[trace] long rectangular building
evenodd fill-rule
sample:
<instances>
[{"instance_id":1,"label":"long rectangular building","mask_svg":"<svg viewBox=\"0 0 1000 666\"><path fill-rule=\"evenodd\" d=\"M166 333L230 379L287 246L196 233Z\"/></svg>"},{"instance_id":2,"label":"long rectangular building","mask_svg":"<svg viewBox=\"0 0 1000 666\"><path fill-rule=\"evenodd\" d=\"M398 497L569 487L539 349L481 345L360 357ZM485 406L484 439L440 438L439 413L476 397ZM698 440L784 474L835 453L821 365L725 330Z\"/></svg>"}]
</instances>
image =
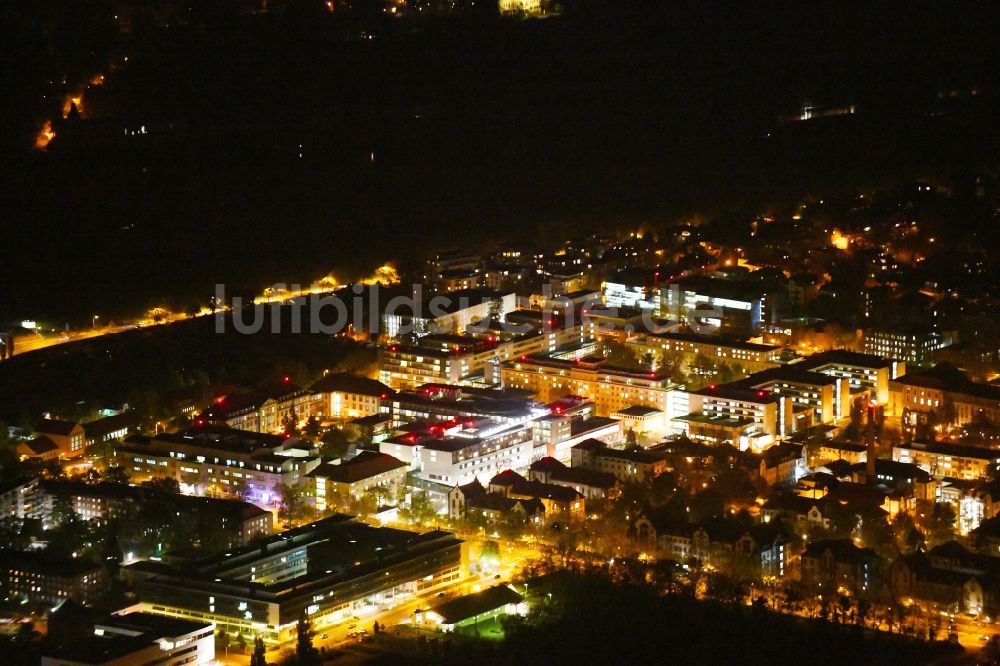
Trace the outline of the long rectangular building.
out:
<instances>
[{"instance_id":1,"label":"long rectangular building","mask_svg":"<svg viewBox=\"0 0 1000 666\"><path fill-rule=\"evenodd\" d=\"M509 469L525 469L531 464L533 451L532 430L529 424L506 424L487 419L454 420L442 422L421 422L406 425L400 433L380 443L380 452L407 462L419 478L449 486L462 485L477 479L487 481L499 472Z\"/></svg>"},{"instance_id":2,"label":"long rectangular building","mask_svg":"<svg viewBox=\"0 0 1000 666\"><path fill-rule=\"evenodd\" d=\"M451 533L438 530L420 533L363 524L346 515L337 514L246 547L180 567L147 567L143 562L125 568L134 570L140 610L160 615L213 622L225 631L262 635L268 643L283 643L293 640L298 620L304 612L316 630L355 617L364 618L460 580L468 564L461 541Z\"/></svg>"},{"instance_id":3,"label":"long rectangular building","mask_svg":"<svg viewBox=\"0 0 1000 666\"><path fill-rule=\"evenodd\" d=\"M245 500L264 507L273 506L276 500L275 489L278 485L295 486L301 483L305 475L320 463L320 457L311 454L311 445L300 449L297 440L235 429L204 425L173 433L163 433L153 437L131 436L115 451L119 464L129 472L132 483L162 478L177 479L183 493Z\"/></svg>"},{"instance_id":4,"label":"long rectangular building","mask_svg":"<svg viewBox=\"0 0 1000 666\"><path fill-rule=\"evenodd\" d=\"M980 415L994 423L1000 422L1000 385L974 383L964 373L952 366L942 364L930 370L905 374L890 382L891 409L894 414L904 417L904 426L914 426L932 412L948 424L964 425Z\"/></svg>"},{"instance_id":5,"label":"long rectangular building","mask_svg":"<svg viewBox=\"0 0 1000 666\"><path fill-rule=\"evenodd\" d=\"M1000 469L1000 451L979 447L949 443L927 442L913 442L909 444L893 447L893 460L917 465L937 478L948 477L971 480L993 478Z\"/></svg>"},{"instance_id":6,"label":"long rectangular building","mask_svg":"<svg viewBox=\"0 0 1000 666\"><path fill-rule=\"evenodd\" d=\"M665 354L677 354L689 360L701 355L717 363L726 363L739 365L748 372L756 372L777 366L783 347L779 346L718 337L675 332L641 334L629 340L628 344L640 358L643 354L650 354L656 359Z\"/></svg>"},{"instance_id":7,"label":"long rectangular building","mask_svg":"<svg viewBox=\"0 0 1000 666\"><path fill-rule=\"evenodd\" d=\"M639 372L610 366L602 357L586 357L568 361L547 356L526 356L500 365L504 387L531 391L540 402L552 402L562 397L573 395L586 398L594 403L596 414L605 417L633 406L651 407L664 413L668 422L672 415L671 393L681 390L681 386L670 381L668 376L654 372Z\"/></svg>"},{"instance_id":8,"label":"long rectangular building","mask_svg":"<svg viewBox=\"0 0 1000 666\"><path fill-rule=\"evenodd\" d=\"M571 326L556 326L554 320L523 334L506 336L501 332L489 332L481 336L439 334L424 336L414 344L389 344L383 347L380 380L394 389L405 389L431 383L484 385L495 385L499 380L492 365L529 354L550 353L567 346L585 344L593 340L593 326L589 324L578 324Z\"/></svg>"}]
</instances>

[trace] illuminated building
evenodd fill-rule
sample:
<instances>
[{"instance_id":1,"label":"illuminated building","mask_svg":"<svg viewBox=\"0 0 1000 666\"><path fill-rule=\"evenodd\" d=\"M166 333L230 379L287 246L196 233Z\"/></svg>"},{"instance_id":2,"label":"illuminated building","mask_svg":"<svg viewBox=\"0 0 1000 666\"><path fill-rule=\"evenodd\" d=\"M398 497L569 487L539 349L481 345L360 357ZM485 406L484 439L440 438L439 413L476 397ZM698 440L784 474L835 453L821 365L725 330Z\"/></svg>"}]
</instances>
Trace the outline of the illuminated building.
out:
<instances>
[{"instance_id":1,"label":"illuminated building","mask_svg":"<svg viewBox=\"0 0 1000 666\"><path fill-rule=\"evenodd\" d=\"M832 589L843 587L853 592L865 592L881 580L881 558L871 549L858 547L849 539L810 541L801 556L801 577L803 584L809 587L828 586Z\"/></svg>"},{"instance_id":2,"label":"illuminated building","mask_svg":"<svg viewBox=\"0 0 1000 666\"><path fill-rule=\"evenodd\" d=\"M695 557L700 564L735 572L747 571L758 572L765 576L781 577L785 574L786 552L786 539L774 525L745 525L734 519L728 518L711 519L702 524L675 521L655 514L640 516L635 523L636 539L640 544L653 549L659 556L679 562L685 562Z\"/></svg>"},{"instance_id":3,"label":"illuminated building","mask_svg":"<svg viewBox=\"0 0 1000 666\"><path fill-rule=\"evenodd\" d=\"M746 342L739 340L683 333L654 333L641 334L627 341L638 357L650 353L657 362L665 355L679 354L689 365L699 354L714 362L739 365L747 372L755 372L775 367L779 360L782 350L782 346Z\"/></svg>"},{"instance_id":4,"label":"illuminated building","mask_svg":"<svg viewBox=\"0 0 1000 666\"><path fill-rule=\"evenodd\" d=\"M481 276L483 269L483 259L478 255L458 250L438 252L432 259L428 260L426 268L426 278L441 291L451 291L452 289L444 288L443 284L446 280L445 275L450 274L454 275L465 274L472 276Z\"/></svg>"},{"instance_id":5,"label":"illuminated building","mask_svg":"<svg viewBox=\"0 0 1000 666\"><path fill-rule=\"evenodd\" d=\"M369 451L362 451L352 458L336 464L323 463L305 475L313 482L310 489L314 495L316 509L321 512L340 503L346 504L378 490L384 493L384 498L394 501L400 489L405 483L408 467L407 463L386 454Z\"/></svg>"},{"instance_id":6,"label":"illuminated building","mask_svg":"<svg viewBox=\"0 0 1000 666\"><path fill-rule=\"evenodd\" d=\"M248 394L239 393L219 397L199 415L203 421L247 431L263 433L273 433L283 431L286 418L292 418L297 422L313 414L320 406L315 394L292 384L287 377L282 382L267 390L258 393Z\"/></svg>"},{"instance_id":7,"label":"illuminated building","mask_svg":"<svg viewBox=\"0 0 1000 666\"><path fill-rule=\"evenodd\" d=\"M547 484L564 486L573 489L586 499L606 499L619 495L621 483L613 474L580 467L570 467L552 457L546 457L532 463L529 470L529 478Z\"/></svg>"},{"instance_id":8,"label":"illuminated building","mask_svg":"<svg viewBox=\"0 0 1000 666\"><path fill-rule=\"evenodd\" d=\"M652 270L634 269L627 269L619 273L605 282L602 286L605 305L609 308L637 308L643 310L658 310L660 305L658 292L655 286L656 275Z\"/></svg>"},{"instance_id":9,"label":"illuminated building","mask_svg":"<svg viewBox=\"0 0 1000 666\"><path fill-rule=\"evenodd\" d=\"M571 466L610 474L624 483L642 483L669 470L666 456L656 451L615 449L598 440L589 439L573 447L571 457Z\"/></svg>"},{"instance_id":10,"label":"illuminated building","mask_svg":"<svg viewBox=\"0 0 1000 666\"><path fill-rule=\"evenodd\" d=\"M690 414L674 417L691 439L712 443L728 443L741 449L762 450L773 444L776 439L795 431L794 422L801 417L807 426L811 424L811 409L804 407L795 412L791 396L739 386L721 385L689 393Z\"/></svg>"},{"instance_id":11,"label":"illuminated building","mask_svg":"<svg viewBox=\"0 0 1000 666\"><path fill-rule=\"evenodd\" d=\"M812 355L795 364L795 367L836 377L844 377L848 378L851 391L868 390L879 405L887 405L890 399L889 388L890 382L905 374L906 366L904 362L869 354L863 354L840 350L833 350Z\"/></svg>"},{"instance_id":12,"label":"illuminated building","mask_svg":"<svg viewBox=\"0 0 1000 666\"><path fill-rule=\"evenodd\" d=\"M0 483L0 520L21 519L28 517L34 517L36 512L35 504L39 498L38 490L41 480L37 478L20 477L11 479Z\"/></svg>"},{"instance_id":13,"label":"illuminated building","mask_svg":"<svg viewBox=\"0 0 1000 666\"><path fill-rule=\"evenodd\" d=\"M893 460L916 465L937 478L948 477L971 480L992 478L1000 469L1000 451L979 447L950 443L922 442L912 442L893 447L892 456Z\"/></svg>"},{"instance_id":14,"label":"illuminated building","mask_svg":"<svg viewBox=\"0 0 1000 666\"><path fill-rule=\"evenodd\" d=\"M530 393L444 384L428 384L420 386L417 390L398 392L382 405L382 413L396 424L421 420L443 420L478 418L490 418L500 423L522 423L527 422L546 412L529 400Z\"/></svg>"},{"instance_id":15,"label":"illuminated building","mask_svg":"<svg viewBox=\"0 0 1000 666\"><path fill-rule=\"evenodd\" d=\"M353 419L378 414L383 401L388 399L395 393L389 387L378 381L349 373L335 373L322 378L310 387L311 392L320 397L321 405L318 409L318 414L335 419Z\"/></svg>"},{"instance_id":16,"label":"illuminated building","mask_svg":"<svg viewBox=\"0 0 1000 666\"><path fill-rule=\"evenodd\" d=\"M554 323L548 326L531 327L527 333L510 335L491 330L479 336L439 334L423 336L414 345L390 344L383 348L380 376L381 381L394 389L411 388L430 383L485 385L496 385L501 380L495 368L498 363L525 355L552 352L564 347L584 344L593 340L589 326L580 325L561 327Z\"/></svg>"},{"instance_id":17,"label":"illuminated building","mask_svg":"<svg viewBox=\"0 0 1000 666\"><path fill-rule=\"evenodd\" d=\"M132 432L136 431L139 425L139 419L133 411L126 411L81 424L85 432L85 438L87 447L96 443L105 443L120 440Z\"/></svg>"},{"instance_id":18,"label":"illuminated building","mask_svg":"<svg viewBox=\"0 0 1000 666\"><path fill-rule=\"evenodd\" d=\"M269 535L273 527L273 513L241 500L182 495L152 488L113 483L90 484L72 480L45 480L38 485L29 505L19 517L37 519L47 528L54 526L54 508L58 499L64 499L80 519L104 521L119 516L127 516L132 511L140 511L153 506L169 508L193 521L200 519L213 526L214 530L225 536L231 545L241 545L261 536Z\"/></svg>"},{"instance_id":19,"label":"illuminated building","mask_svg":"<svg viewBox=\"0 0 1000 666\"><path fill-rule=\"evenodd\" d=\"M551 402L563 396L580 396L593 402L597 416L606 416L634 405L654 408L666 414L668 421L672 416L671 393L679 390L680 386L672 383L666 375L653 372L639 372L613 367L600 357L586 357L568 361L545 356L526 356L517 360L503 363L501 369L503 387L531 391L540 402Z\"/></svg>"},{"instance_id":20,"label":"illuminated building","mask_svg":"<svg viewBox=\"0 0 1000 666\"><path fill-rule=\"evenodd\" d=\"M595 404L577 396L569 396L556 401L546 406L547 411L532 422L534 447L533 460L550 457L567 464L570 460L572 448L589 439L595 439L611 444L618 444L623 436L622 422L615 418L593 416Z\"/></svg>"},{"instance_id":21,"label":"illuminated building","mask_svg":"<svg viewBox=\"0 0 1000 666\"><path fill-rule=\"evenodd\" d=\"M957 342L956 332L944 332L928 329L886 330L868 329L863 330L862 349L865 353L895 359L899 359L908 364L923 366L933 365L935 358L935 352Z\"/></svg>"},{"instance_id":22,"label":"illuminated building","mask_svg":"<svg viewBox=\"0 0 1000 666\"><path fill-rule=\"evenodd\" d=\"M304 449L298 440L214 426L202 426L174 433L164 433L153 437L131 436L115 451L119 464L127 470L133 483L160 478L177 479L182 493L242 499L261 506L271 506L277 501L275 489L278 485L296 486L321 460L313 454L311 443Z\"/></svg>"},{"instance_id":23,"label":"illuminated building","mask_svg":"<svg viewBox=\"0 0 1000 666\"><path fill-rule=\"evenodd\" d=\"M521 14L529 16L539 16L543 14L541 4L541 0L498 0L498 7L501 14Z\"/></svg>"},{"instance_id":24,"label":"illuminated building","mask_svg":"<svg viewBox=\"0 0 1000 666\"><path fill-rule=\"evenodd\" d=\"M946 425L956 424L961 425L968 423L978 416L983 416L993 423L1000 423L1000 387L990 384L975 383L957 368L943 364L929 370L909 373L890 381L891 413L902 416L904 426L913 427L933 413Z\"/></svg>"},{"instance_id":25,"label":"illuminated building","mask_svg":"<svg viewBox=\"0 0 1000 666\"><path fill-rule=\"evenodd\" d=\"M515 471L508 469L490 479L488 489L490 494L497 494L509 499L532 500L540 501L544 509L544 518L548 520L569 521L583 520L586 516L584 495L571 486L558 484L551 484L536 480L529 480Z\"/></svg>"},{"instance_id":26,"label":"illuminated building","mask_svg":"<svg viewBox=\"0 0 1000 666\"><path fill-rule=\"evenodd\" d=\"M666 434L668 428L664 413L654 408L634 405L612 413L610 418L621 422L621 427L624 432L633 431L638 435L642 434L661 435Z\"/></svg>"},{"instance_id":27,"label":"illuminated building","mask_svg":"<svg viewBox=\"0 0 1000 666\"><path fill-rule=\"evenodd\" d=\"M688 437L709 442L728 442L741 449L764 450L776 440L815 424L831 423L849 416L852 397L848 379L799 369L793 366L784 366L756 373L739 381L709 387L689 394L689 414L674 420L685 425Z\"/></svg>"},{"instance_id":28,"label":"illuminated building","mask_svg":"<svg viewBox=\"0 0 1000 666\"><path fill-rule=\"evenodd\" d=\"M45 436L59 447L59 458L74 458L80 456L84 453L86 442L85 429L80 423L47 418L39 421L34 426L35 433Z\"/></svg>"},{"instance_id":29,"label":"illuminated building","mask_svg":"<svg viewBox=\"0 0 1000 666\"><path fill-rule=\"evenodd\" d=\"M401 433L380 443L380 451L406 462L419 478L448 486L462 485L477 479L485 482L504 469L525 469L531 464L533 448L531 426L526 423L513 424L499 423L491 419L455 419L450 421L414 423L403 428Z\"/></svg>"},{"instance_id":30,"label":"illuminated building","mask_svg":"<svg viewBox=\"0 0 1000 666\"><path fill-rule=\"evenodd\" d=\"M465 289L441 294L423 294L418 304L421 309L416 313L413 302L402 303L382 316L382 330L387 338L396 338L403 334L411 333L417 337L433 333L461 333L471 324L497 317L503 320L505 316L516 308L516 296L513 292L503 293L485 289Z\"/></svg>"},{"instance_id":31,"label":"illuminated building","mask_svg":"<svg viewBox=\"0 0 1000 666\"><path fill-rule=\"evenodd\" d=\"M212 622L225 631L260 635L269 643L293 641L299 617L305 612L315 630L355 617L365 618L385 608L393 607L458 581L467 567L463 544L451 533L438 530L420 533L360 524L349 516L339 514L285 532L255 544L176 567L148 567L142 562L125 567L126 572L134 568L140 610L159 615Z\"/></svg>"},{"instance_id":32,"label":"illuminated building","mask_svg":"<svg viewBox=\"0 0 1000 666\"><path fill-rule=\"evenodd\" d=\"M146 665L179 666L183 664L204 664L215 663L215 628L213 623L171 618L145 613L134 612L121 615L111 615L86 624L82 632L74 632L67 640L50 624L49 633L52 640L41 658L41 666L77 666L102 664L113 666L135 666Z\"/></svg>"},{"instance_id":33,"label":"illuminated building","mask_svg":"<svg viewBox=\"0 0 1000 666\"><path fill-rule=\"evenodd\" d=\"M107 570L102 564L96 564L81 558L66 557L62 558L52 558L43 553L6 550L0 553L0 584L8 601L16 604L22 602L37 604L57 604L67 599L82 603L95 600L106 592Z\"/></svg>"},{"instance_id":34,"label":"illuminated building","mask_svg":"<svg viewBox=\"0 0 1000 666\"><path fill-rule=\"evenodd\" d=\"M757 333L770 316L769 300L767 294L755 286L726 279L703 277L690 277L661 288L659 293L661 316L693 326L697 325L710 326L719 329L731 329Z\"/></svg>"},{"instance_id":35,"label":"illuminated building","mask_svg":"<svg viewBox=\"0 0 1000 666\"><path fill-rule=\"evenodd\" d=\"M49 462L59 460L60 450L59 446L46 436L42 435L30 440L17 443L16 451L18 458L22 462L26 460L37 460L43 462Z\"/></svg>"},{"instance_id":36,"label":"illuminated building","mask_svg":"<svg viewBox=\"0 0 1000 666\"><path fill-rule=\"evenodd\" d=\"M453 632L457 628L476 625L480 622L495 621L502 615L525 614L527 609L522 595L507 584L502 584L450 600L422 614L416 620L418 624L424 622L436 626L445 632Z\"/></svg>"}]
</instances>

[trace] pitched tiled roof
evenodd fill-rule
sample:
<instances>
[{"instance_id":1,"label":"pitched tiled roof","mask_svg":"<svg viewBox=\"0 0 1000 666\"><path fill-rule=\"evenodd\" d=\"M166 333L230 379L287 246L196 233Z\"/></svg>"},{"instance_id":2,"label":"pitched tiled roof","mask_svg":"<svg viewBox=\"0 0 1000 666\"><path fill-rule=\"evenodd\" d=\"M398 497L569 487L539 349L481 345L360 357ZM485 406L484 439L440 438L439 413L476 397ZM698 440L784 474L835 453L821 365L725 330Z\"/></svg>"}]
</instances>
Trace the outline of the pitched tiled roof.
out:
<instances>
[{"instance_id":1,"label":"pitched tiled roof","mask_svg":"<svg viewBox=\"0 0 1000 666\"><path fill-rule=\"evenodd\" d=\"M53 442L49 437L43 435L22 443L34 456L41 456L59 449L58 445Z\"/></svg>"},{"instance_id":2,"label":"pitched tiled roof","mask_svg":"<svg viewBox=\"0 0 1000 666\"><path fill-rule=\"evenodd\" d=\"M390 387L376 380L350 373L344 372L329 375L320 379L311 386L311 391L316 393L341 392L380 397L384 395L389 397L395 393Z\"/></svg>"},{"instance_id":3,"label":"pitched tiled roof","mask_svg":"<svg viewBox=\"0 0 1000 666\"><path fill-rule=\"evenodd\" d=\"M69 435L79 424L75 422L55 419L43 419L35 424L34 429L36 432L44 434L51 434L65 436Z\"/></svg>"},{"instance_id":4,"label":"pitched tiled roof","mask_svg":"<svg viewBox=\"0 0 1000 666\"><path fill-rule=\"evenodd\" d=\"M808 544L804 552L803 557L821 558L826 551L830 550L836 563L862 563L879 559L878 555L871 549L858 547L849 539L837 539L815 541Z\"/></svg>"},{"instance_id":5,"label":"pitched tiled roof","mask_svg":"<svg viewBox=\"0 0 1000 666\"><path fill-rule=\"evenodd\" d=\"M484 590L448 601L432 609L434 613L442 617L445 624L452 624L508 605L522 602L522 596L504 583Z\"/></svg>"},{"instance_id":6,"label":"pitched tiled roof","mask_svg":"<svg viewBox=\"0 0 1000 666\"><path fill-rule=\"evenodd\" d=\"M312 471L307 475L315 477L322 477L334 482L345 483L353 483L394 470L407 467L406 463L390 455L371 451L363 451L356 456L340 464L325 463Z\"/></svg>"}]
</instances>

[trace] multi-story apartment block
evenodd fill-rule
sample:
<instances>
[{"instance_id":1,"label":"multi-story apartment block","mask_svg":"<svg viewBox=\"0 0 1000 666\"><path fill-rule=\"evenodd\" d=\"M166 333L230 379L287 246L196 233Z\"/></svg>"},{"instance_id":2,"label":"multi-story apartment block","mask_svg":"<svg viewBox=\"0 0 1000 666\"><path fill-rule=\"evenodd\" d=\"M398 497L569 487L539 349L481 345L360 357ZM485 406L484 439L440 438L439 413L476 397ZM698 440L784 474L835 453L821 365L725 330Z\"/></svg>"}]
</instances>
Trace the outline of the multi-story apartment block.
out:
<instances>
[{"instance_id":1,"label":"multi-story apartment block","mask_svg":"<svg viewBox=\"0 0 1000 666\"><path fill-rule=\"evenodd\" d=\"M171 507L190 520L202 519L226 536L231 545L243 545L256 538L270 534L273 528L273 513L242 500L180 495L153 488L112 483L89 484L76 481L43 481L35 485L34 495L17 517L38 519L47 528L54 525L54 511L57 500L65 500L82 520L104 520L155 505Z\"/></svg>"},{"instance_id":2,"label":"multi-story apartment block","mask_svg":"<svg viewBox=\"0 0 1000 666\"><path fill-rule=\"evenodd\" d=\"M777 366L783 347L776 345L771 345L718 337L675 332L643 333L629 340L628 344L639 358L649 353L657 363L664 355L677 354L690 363L698 356L703 356L714 362L740 365L747 372L757 372Z\"/></svg>"},{"instance_id":3,"label":"multi-story apartment block","mask_svg":"<svg viewBox=\"0 0 1000 666\"><path fill-rule=\"evenodd\" d=\"M422 420L466 420L470 418L490 418L502 423L526 423L548 412L545 408L528 399L531 393L516 391L490 389L444 384L426 384L413 391L399 391L382 405L382 414L396 424Z\"/></svg>"},{"instance_id":4,"label":"multi-story apartment block","mask_svg":"<svg viewBox=\"0 0 1000 666\"><path fill-rule=\"evenodd\" d=\"M862 352L901 360L906 363L918 366L930 366L934 364L936 352L957 342L957 334L952 331L940 331L932 329L911 329L889 330L865 329L862 333Z\"/></svg>"},{"instance_id":5,"label":"multi-story apartment block","mask_svg":"<svg viewBox=\"0 0 1000 666\"><path fill-rule=\"evenodd\" d=\"M1000 469L1000 451L986 448L950 443L924 442L911 442L911 443L893 447L893 460L917 465L937 478L948 477L971 480L993 478Z\"/></svg>"},{"instance_id":6,"label":"multi-story apartment block","mask_svg":"<svg viewBox=\"0 0 1000 666\"><path fill-rule=\"evenodd\" d=\"M413 345L389 344L383 348L380 380L395 389L411 388L430 383L487 385L495 385L500 382L496 364L526 355L554 352L565 347L583 345L593 340L593 327L585 324L558 326L544 322L540 327L527 326L530 330L521 334L507 335L500 331L489 330L478 336L441 334L424 336Z\"/></svg>"},{"instance_id":7,"label":"multi-story apartment block","mask_svg":"<svg viewBox=\"0 0 1000 666\"><path fill-rule=\"evenodd\" d=\"M990 384L974 383L962 372L950 365L940 364L933 369L905 374L890 382L890 408L892 413L904 417L904 425L912 427L932 412L943 422L960 425L967 423L980 415L995 423L1000 422L1000 387Z\"/></svg>"},{"instance_id":8,"label":"multi-story apartment block","mask_svg":"<svg viewBox=\"0 0 1000 666\"><path fill-rule=\"evenodd\" d=\"M105 592L107 580L107 570L103 565L90 562L82 558L52 558L43 554L8 550L0 552L0 585L8 601L15 603L24 602L38 604L55 605L67 599L80 603L92 601Z\"/></svg>"},{"instance_id":9,"label":"multi-story apartment block","mask_svg":"<svg viewBox=\"0 0 1000 666\"><path fill-rule=\"evenodd\" d=\"M757 451L767 448L779 437L793 433L797 423L811 424L811 410L807 407L802 408L796 413L791 396L740 386L713 386L689 394L690 414L673 418L690 439L712 443L729 443L743 450L749 449Z\"/></svg>"},{"instance_id":10,"label":"multi-story apartment block","mask_svg":"<svg viewBox=\"0 0 1000 666\"><path fill-rule=\"evenodd\" d=\"M611 474L624 483L642 483L669 470L667 456L657 451L636 449L632 450L615 449L598 440L589 439L573 447L571 457L571 466Z\"/></svg>"},{"instance_id":11,"label":"multi-story apartment block","mask_svg":"<svg viewBox=\"0 0 1000 666\"><path fill-rule=\"evenodd\" d=\"M205 422L253 432L266 433L282 432L288 417L298 422L316 413L321 405L315 393L296 386L286 377L282 382L271 389L255 393L238 393L218 397L211 405L200 413L199 418Z\"/></svg>"},{"instance_id":12,"label":"multi-story apartment block","mask_svg":"<svg viewBox=\"0 0 1000 666\"><path fill-rule=\"evenodd\" d=\"M593 402L597 416L606 416L632 406L652 407L664 413L668 421L672 416L671 393L681 390L681 386L671 382L667 376L656 372L639 372L613 367L600 357L585 357L572 360L562 360L547 356L527 356L500 365L504 387L530 391L540 402L551 402L563 396L580 396Z\"/></svg>"},{"instance_id":13,"label":"multi-story apartment block","mask_svg":"<svg viewBox=\"0 0 1000 666\"><path fill-rule=\"evenodd\" d=\"M151 437L131 436L116 451L119 464L129 471L132 482L161 478L177 479L182 493L241 499L266 507L273 506L277 500L275 488L280 485L295 486L321 461L308 444L304 448L298 440L215 426L201 426L174 433L165 433Z\"/></svg>"},{"instance_id":14,"label":"multi-story apartment block","mask_svg":"<svg viewBox=\"0 0 1000 666\"><path fill-rule=\"evenodd\" d=\"M689 394L689 414L675 418L690 438L711 442L728 442L742 449L762 450L779 438L790 435L813 424L833 423L849 416L852 396L848 379L786 366L758 372L739 381L709 387Z\"/></svg>"}]
</instances>

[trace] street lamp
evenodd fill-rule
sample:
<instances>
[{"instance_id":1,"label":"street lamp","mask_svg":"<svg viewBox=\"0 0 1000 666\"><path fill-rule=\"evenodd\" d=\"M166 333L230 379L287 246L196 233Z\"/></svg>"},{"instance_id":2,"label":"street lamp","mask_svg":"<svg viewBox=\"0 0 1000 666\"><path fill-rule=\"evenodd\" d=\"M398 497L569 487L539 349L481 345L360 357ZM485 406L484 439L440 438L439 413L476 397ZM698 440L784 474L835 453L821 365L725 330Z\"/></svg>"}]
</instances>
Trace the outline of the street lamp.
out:
<instances>
[{"instance_id":1,"label":"street lamp","mask_svg":"<svg viewBox=\"0 0 1000 666\"><path fill-rule=\"evenodd\" d=\"M96 327L96 323L100 316L96 314L92 316L92 329Z\"/></svg>"}]
</instances>

